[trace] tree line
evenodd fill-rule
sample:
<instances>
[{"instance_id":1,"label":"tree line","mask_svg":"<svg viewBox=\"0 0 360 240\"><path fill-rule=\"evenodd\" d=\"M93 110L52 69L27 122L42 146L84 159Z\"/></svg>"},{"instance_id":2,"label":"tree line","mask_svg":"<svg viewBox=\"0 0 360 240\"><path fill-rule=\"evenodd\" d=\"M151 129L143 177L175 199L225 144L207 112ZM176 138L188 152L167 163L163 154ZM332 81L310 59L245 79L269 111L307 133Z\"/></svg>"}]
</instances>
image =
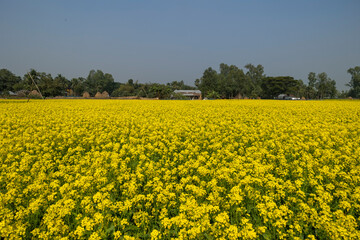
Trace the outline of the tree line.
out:
<instances>
[{"instance_id":1,"label":"tree line","mask_svg":"<svg viewBox=\"0 0 360 240\"><path fill-rule=\"evenodd\" d=\"M170 98L175 90L197 89L196 88L185 84L183 80L179 81L174 81L166 84L154 83L140 83L131 79L130 79L125 83L116 82L111 74L102 72L101 70L91 70L86 78L80 77L69 80L59 73L56 77L52 77L51 74L43 72L39 72L33 69L29 73L24 75L23 78L17 76L7 69L0 69L0 93L3 95L9 95L10 92L20 92L20 95L29 97L32 91L36 89L35 82L44 97L67 96L82 96L84 92L88 92L93 98L97 92L101 93L106 91L111 97L127 97L131 96L163 99Z\"/></svg>"},{"instance_id":2,"label":"tree line","mask_svg":"<svg viewBox=\"0 0 360 240\"><path fill-rule=\"evenodd\" d=\"M205 97L212 98L240 98L244 97L251 98L259 98L272 99L281 94L285 94L310 99L319 99L341 97L349 97L360 98L360 67L349 68L348 72L351 76L351 80L349 84L350 90L346 92L339 93L336 88L336 81L330 78L325 72L319 73L310 72L308 75L308 83L306 84L301 80L297 80L290 76L265 76L263 65L257 65L249 64L245 65L245 71L234 65L229 65L221 63L218 72L210 67L206 69L200 79L196 79L195 84Z\"/></svg>"},{"instance_id":3,"label":"tree line","mask_svg":"<svg viewBox=\"0 0 360 240\"><path fill-rule=\"evenodd\" d=\"M154 83L140 83L131 79L124 83L116 82L111 74L102 72L101 70L91 70L86 78L82 77L74 78L70 80L59 74L53 78L50 73L40 72L33 69L22 77L17 76L7 69L0 69L0 91L1 95L9 95L10 92L20 92L25 96L29 96L32 90L36 90L35 82L44 97L67 96L82 96L84 92L88 92L93 97L97 92L101 93L105 91L112 97L127 97L132 96L165 99L174 97L173 90L186 90L199 89L202 93L203 97L228 99L235 98L260 98L271 99L275 98L280 94L284 94L311 99L319 99L341 97L347 97L360 98L360 66L349 68L347 72L351 75L351 80L347 85L350 89L345 92L339 93L336 88L336 81L330 78L325 72L317 74L313 72L308 73L308 83L306 84L301 80L297 80L290 76L265 76L263 65L246 64L244 70L234 65L229 65L221 63L218 72L210 67L205 70L201 78L195 80L195 87L187 85L182 81L174 81L166 84ZM182 96L174 96L180 98Z\"/></svg>"}]
</instances>

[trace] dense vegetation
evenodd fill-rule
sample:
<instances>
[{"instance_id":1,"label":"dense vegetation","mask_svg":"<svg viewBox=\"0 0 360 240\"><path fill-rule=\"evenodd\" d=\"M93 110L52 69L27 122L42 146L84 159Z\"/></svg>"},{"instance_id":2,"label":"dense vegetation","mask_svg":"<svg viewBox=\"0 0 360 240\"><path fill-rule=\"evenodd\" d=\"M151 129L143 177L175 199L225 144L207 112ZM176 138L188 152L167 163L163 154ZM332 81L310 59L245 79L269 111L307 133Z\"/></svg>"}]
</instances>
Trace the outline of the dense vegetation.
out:
<instances>
[{"instance_id":1,"label":"dense vegetation","mask_svg":"<svg viewBox=\"0 0 360 240\"><path fill-rule=\"evenodd\" d=\"M326 73L318 73L310 72L308 76L308 85L304 84L302 80L296 80L290 76L285 76L269 77L264 74L264 69L262 65L255 66L251 64L245 65L246 72L233 65L230 66L222 63L220 66L220 71L218 74L214 69L210 68L206 69L202 77L195 81L196 86L201 90L204 95L213 98L231 98L238 96L254 98L258 97L272 99L280 94L285 94L312 99L335 98L338 94L336 87L336 82L328 77ZM358 79L360 71L356 68L350 72L354 79ZM354 80L354 82L359 82L359 80ZM344 98L347 94L346 92L343 96Z\"/></svg>"},{"instance_id":2,"label":"dense vegetation","mask_svg":"<svg viewBox=\"0 0 360 240\"><path fill-rule=\"evenodd\" d=\"M175 81L166 84L154 83L140 83L131 79L124 83L117 82L110 73L104 73L100 70L91 70L86 78L80 77L69 80L59 73L55 78L48 73L32 70L21 78L6 69L0 69L0 94L4 96L9 95L9 91L14 92L21 92L22 96L29 96L32 90L36 90L36 83L44 97L67 96L82 96L84 92L88 92L93 97L97 92L101 93L105 91L113 97L124 97L133 96L166 99L171 97L174 90L195 89L201 90L203 97L214 98L225 98L229 99L237 97L258 98L258 97L271 99L281 94L286 94L309 99L314 99L333 98L338 96L345 97L352 96L350 97L360 98L360 66L348 69L351 79L348 85L351 89L347 92L339 93L336 88L336 82L327 76L325 72L317 74L311 71L308 76L308 85L301 80L297 80L290 76L266 76L262 65L255 66L251 64L245 65L246 72L234 65L229 65L222 63L218 72L210 67L204 71L203 76L195 81L195 87L187 85L182 81Z\"/></svg>"}]
</instances>

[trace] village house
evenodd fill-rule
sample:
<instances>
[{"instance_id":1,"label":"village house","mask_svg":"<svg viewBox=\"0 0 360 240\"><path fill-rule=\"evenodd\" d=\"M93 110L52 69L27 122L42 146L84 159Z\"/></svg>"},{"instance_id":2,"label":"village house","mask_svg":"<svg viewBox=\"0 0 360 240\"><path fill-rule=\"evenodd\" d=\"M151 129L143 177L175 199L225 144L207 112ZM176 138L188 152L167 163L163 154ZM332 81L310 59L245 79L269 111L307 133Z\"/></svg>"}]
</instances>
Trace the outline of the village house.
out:
<instances>
[{"instance_id":1,"label":"village house","mask_svg":"<svg viewBox=\"0 0 360 240\"><path fill-rule=\"evenodd\" d=\"M192 100L196 99L200 99L202 98L201 95L201 91L199 90L175 90L174 93L175 94L181 95L187 98Z\"/></svg>"}]
</instances>

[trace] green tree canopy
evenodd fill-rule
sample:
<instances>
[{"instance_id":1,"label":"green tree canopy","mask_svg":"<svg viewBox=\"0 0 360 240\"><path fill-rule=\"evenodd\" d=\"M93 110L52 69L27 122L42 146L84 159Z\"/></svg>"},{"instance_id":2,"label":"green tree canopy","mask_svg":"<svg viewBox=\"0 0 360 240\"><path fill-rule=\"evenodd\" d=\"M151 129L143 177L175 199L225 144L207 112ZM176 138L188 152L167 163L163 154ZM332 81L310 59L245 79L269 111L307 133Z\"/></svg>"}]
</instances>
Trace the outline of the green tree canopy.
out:
<instances>
[{"instance_id":1,"label":"green tree canopy","mask_svg":"<svg viewBox=\"0 0 360 240\"><path fill-rule=\"evenodd\" d=\"M20 77L15 75L10 71L7 69L1 69L0 72L0 93L5 92L12 91L16 90L14 88L15 85L20 83L21 79Z\"/></svg>"},{"instance_id":2,"label":"green tree canopy","mask_svg":"<svg viewBox=\"0 0 360 240\"><path fill-rule=\"evenodd\" d=\"M114 79L112 75L108 73L104 73L100 70L94 71L96 70L91 70L85 82L85 90L87 90L93 96L98 92L102 93L100 92L107 91L110 95L114 89L115 83L114 84Z\"/></svg>"},{"instance_id":3,"label":"green tree canopy","mask_svg":"<svg viewBox=\"0 0 360 240\"><path fill-rule=\"evenodd\" d=\"M248 91L247 95L254 98L260 96L261 96L262 89L261 88L262 81L265 77L264 72L264 68L263 66L259 64L260 65L255 66L251 64L248 64L244 67L248 70L246 73L247 78L248 76L249 81L247 82L249 87L249 93Z\"/></svg>"},{"instance_id":4,"label":"green tree canopy","mask_svg":"<svg viewBox=\"0 0 360 240\"><path fill-rule=\"evenodd\" d=\"M243 70L234 65L229 65L222 63L220 65L219 82L219 86L218 91L223 98L232 98L239 94L244 95L248 92L247 84L248 84L247 80L248 80L243 71Z\"/></svg>"},{"instance_id":5,"label":"green tree canopy","mask_svg":"<svg viewBox=\"0 0 360 240\"><path fill-rule=\"evenodd\" d=\"M201 78L195 80L195 84L201 91L204 97L208 97L209 94L213 95L214 92L222 98L232 98L239 94L243 96L256 97L261 96L261 86L262 80L265 76L263 67L260 65L255 66L251 64L247 64L245 67L247 71L246 75L243 70L234 65L229 65L222 63L220 65L220 73L210 67L205 70Z\"/></svg>"},{"instance_id":6,"label":"green tree canopy","mask_svg":"<svg viewBox=\"0 0 360 240\"><path fill-rule=\"evenodd\" d=\"M204 71L203 75L200 79L198 85L199 90L201 91L204 97L207 97L208 93L212 91L217 91L219 86L218 75L218 74L215 70L210 67Z\"/></svg>"},{"instance_id":7,"label":"green tree canopy","mask_svg":"<svg viewBox=\"0 0 360 240\"><path fill-rule=\"evenodd\" d=\"M351 79L348 85L350 87L349 94L351 97L360 98L360 66L357 66L353 68L349 68L347 72L350 74L351 74Z\"/></svg>"},{"instance_id":8,"label":"green tree canopy","mask_svg":"<svg viewBox=\"0 0 360 240\"><path fill-rule=\"evenodd\" d=\"M328 98L333 98L335 97L337 93L336 86L336 82L330 78L329 78L325 72L324 72L317 75L317 80L315 84L316 89L317 91L317 95L319 99Z\"/></svg>"},{"instance_id":9,"label":"green tree canopy","mask_svg":"<svg viewBox=\"0 0 360 240\"><path fill-rule=\"evenodd\" d=\"M169 86L162 84L155 83L151 84L148 92L148 96L152 98L157 97L155 98L163 99L170 98L171 95L173 91L172 90Z\"/></svg>"},{"instance_id":10,"label":"green tree canopy","mask_svg":"<svg viewBox=\"0 0 360 240\"><path fill-rule=\"evenodd\" d=\"M296 81L293 77L287 76L280 76L276 77L267 77L263 79L261 87L262 89L262 94L263 98L268 98L272 99L280 94L298 95L296 94L298 94L301 83L297 80Z\"/></svg>"},{"instance_id":11,"label":"green tree canopy","mask_svg":"<svg viewBox=\"0 0 360 240\"><path fill-rule=\"evenodd\" d=\"M170 88L174 91L175 90L191 90L196 89L196 88L185 84L183 80L179 81L173 81L169 83L165 84L170 87L172 87Z\"/></svg>"},{"instance_id":12,"label":"green tree canopy","mask_svg":"<svg viewBox=\"0 0 360 240\"><path fill-rule=\"evenodd\" d=\"M77 77L79 78L75 78L71 79L70 86L70 87L73 91L73 94L76 96L82 96L85 90L85 83L86 79L82 77Z\"/></svg>"},{"instance_id":13,"label":"green tree canopy","mask_svg":"<svg viewBox=\"0 0 360 240\"><path fill-rule=\"evenodd\" d=\"M128 84L121 84L118 88L113 91L112 96L115 97L119 97L134 96L138 94L135 91L134 85L132 84L126 83Z\"/></svg>"}]
</instances>

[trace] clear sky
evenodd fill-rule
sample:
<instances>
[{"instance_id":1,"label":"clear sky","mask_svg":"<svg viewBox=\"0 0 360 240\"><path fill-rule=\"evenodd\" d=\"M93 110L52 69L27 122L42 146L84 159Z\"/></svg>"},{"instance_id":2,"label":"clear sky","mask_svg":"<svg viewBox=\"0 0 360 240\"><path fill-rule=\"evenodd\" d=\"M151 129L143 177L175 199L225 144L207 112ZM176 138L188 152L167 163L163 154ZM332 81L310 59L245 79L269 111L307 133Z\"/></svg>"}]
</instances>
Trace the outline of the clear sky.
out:
<instances>
[{"instance_id":1,"label":"clear sky","mask_svg":"<svg viewBox=\"0 0 360 240\"><path fill-rule=\"evenodd\" d=\"M165 0L161 1L143 0L122 1L64 0L60 1L42 0L0 0L0 68L7 68L15 74L22 76L32 68L38 71L50 73L55 77L59 72L70 79L74 77L86 77L91 69L98 69L113 75L116 81L125 82L131 78L140 82L156 82L163 83L183 80L188 84L194 85L195 79L201 77L204 70L210 66L217 70L220 63L233 64L242 68L248 63L263 65L267 76L281 76L288 75L307 83L308 72L326 72L330 78L336 80L338 89L347 89L346 85L350 80L350 75L346 73L348 68L360 65L360 0L309 0L295 1L289 0L237 1Z\"/></svg>"}]
</instances>

